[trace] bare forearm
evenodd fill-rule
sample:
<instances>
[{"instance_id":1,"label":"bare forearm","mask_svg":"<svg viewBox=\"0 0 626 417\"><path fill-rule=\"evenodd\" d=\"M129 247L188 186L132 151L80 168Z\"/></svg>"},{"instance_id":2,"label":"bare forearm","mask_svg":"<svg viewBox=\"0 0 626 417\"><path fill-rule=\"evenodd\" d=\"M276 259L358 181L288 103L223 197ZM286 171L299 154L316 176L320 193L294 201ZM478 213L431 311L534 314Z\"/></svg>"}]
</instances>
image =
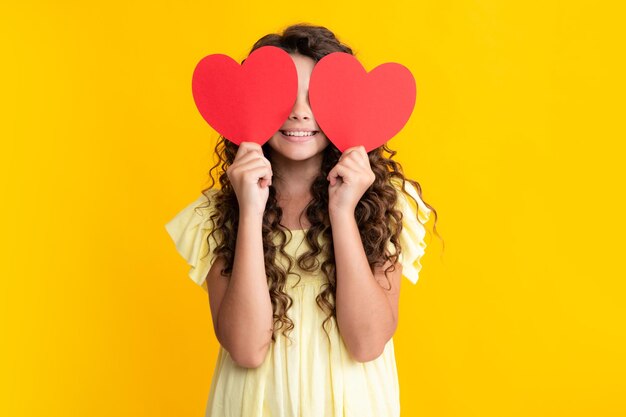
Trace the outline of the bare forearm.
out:
<instances>
[{"instance_id":1,"label":"bare forearm","mask_svg":"<svg viewBox=\"0 0 626 417\"><path fill-rule=\"evenodd\" d=\"M374 357L381 352L393 333L394 327L393 312L382 287L375 279L368 263L354 215L347 213L331 214L331 219L336 267L336 310L338 327L347 347L357 360L361 360Z\"/></svg>"},{"instance_id":2,"label":"bare forearm","mask_svg":"<svg viewBox=\"0 0 626 417\"><path fill-rule=\"evenodd\" d=\"M258 362L260 357L264 357L271 337L273 314L265 272L264 255L262 240L262 220L251 216L240 215L240 217L234 261L230 282L223 298L218 317L218 328L225 347L228 346L230 354L240 362L249 364Z\"/></svg>"}]
</instances>

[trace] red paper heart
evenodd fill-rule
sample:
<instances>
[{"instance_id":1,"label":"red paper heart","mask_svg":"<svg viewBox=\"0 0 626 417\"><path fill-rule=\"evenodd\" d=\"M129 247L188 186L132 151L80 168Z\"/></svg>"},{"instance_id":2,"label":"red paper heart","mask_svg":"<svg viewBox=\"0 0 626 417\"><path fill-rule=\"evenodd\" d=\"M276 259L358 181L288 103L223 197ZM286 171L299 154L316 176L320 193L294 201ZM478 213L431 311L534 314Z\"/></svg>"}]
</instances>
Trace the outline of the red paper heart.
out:
<instances>
[{"instance_id":1,"label":"red paper heart","mask_svg":"<svg viewBox=\"0 0 626 417\"><path fill-rule=\"evenodd\" d=\"M416 97L416 83L409 69L399 63L385 63L378 66L368 73L361 64L353 55L342 52L334 52L323 57L315 66L311 75L309 86L309 101L316 120L322 130L333 144L342 152L353 146L363 145L368 152L384 144L401 130L409 119L414 108Z\"/></svg>"},{"instance_id":2,"label":"red paper heart","mask_svg":"<svg viewBox=\"0 0 626 417\"><path fill-rule=\"evenodd\" d=\"M257 49L250 54L241 65L227 55L221 54L206 55L197 65L192 76L192 92L195 103L202 117L219 133L236 144L246 141L262 144L268 141L280 128L289 115L296 100L298 84L296 67L291 57L286 51L274 46L265 46Z\"/></svg>"}]
</instances>

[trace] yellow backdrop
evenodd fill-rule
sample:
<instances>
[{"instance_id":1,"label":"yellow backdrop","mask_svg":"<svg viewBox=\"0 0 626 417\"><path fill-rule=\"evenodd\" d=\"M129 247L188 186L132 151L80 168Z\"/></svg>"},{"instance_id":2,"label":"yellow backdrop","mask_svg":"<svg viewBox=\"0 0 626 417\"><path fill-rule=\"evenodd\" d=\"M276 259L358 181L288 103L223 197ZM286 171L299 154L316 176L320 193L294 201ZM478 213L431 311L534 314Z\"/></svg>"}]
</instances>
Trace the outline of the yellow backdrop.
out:
<instances>
[{"instance_id":1,"label":"yellow backdrop","mask_svg":"<svg viewBox=\"0 0 626 417\"><path fill-rule=\"evenodd\" d=\"M460 0L420 2L199 2L118 1L98 2L14 2L0 13L2 101L2 211L0 416L202 416L218 347L212 331L209 304L204 292L187 278L188 267L177 253L163 225L205 186L217 135L198 114L191 95L191 75L197 61L211 53L227 53L240 61L258 38L297 22L325 25L351 46L368 70L386 61L400 62L412 70L418 86L416 110L404 130L390 141L408 175L422 184L425 200L437 208L445 249L431 230L418 285L403 280L399 329L395 336L403 416L501 417L506 416L626 416L624 240L624 107L622 11L589 2Z\"/></svg>"}]
</instances>

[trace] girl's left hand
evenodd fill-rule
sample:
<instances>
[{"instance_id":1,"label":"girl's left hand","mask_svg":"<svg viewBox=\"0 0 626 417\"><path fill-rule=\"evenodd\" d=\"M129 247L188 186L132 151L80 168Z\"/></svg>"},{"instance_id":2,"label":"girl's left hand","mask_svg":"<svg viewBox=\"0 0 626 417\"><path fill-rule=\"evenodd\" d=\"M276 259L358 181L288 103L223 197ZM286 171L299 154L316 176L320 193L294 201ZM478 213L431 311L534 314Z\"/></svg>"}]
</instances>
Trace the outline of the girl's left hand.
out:
<instances>
[{"instance_id":1,"label":"girl's left hand","mask_svg":"<svg viewBox=\"0 0 626 417\"><path fill-rule=\"evenodd\" d=\"M336 214L342 212L353 214L359 201L367 189L372 185L375 180L375 175L371 169L368 156L363 145L346 149L339 159L337 164L330 171L327 178L330 182L329 187L329 213Z\"/></svg>"}]
</instances>

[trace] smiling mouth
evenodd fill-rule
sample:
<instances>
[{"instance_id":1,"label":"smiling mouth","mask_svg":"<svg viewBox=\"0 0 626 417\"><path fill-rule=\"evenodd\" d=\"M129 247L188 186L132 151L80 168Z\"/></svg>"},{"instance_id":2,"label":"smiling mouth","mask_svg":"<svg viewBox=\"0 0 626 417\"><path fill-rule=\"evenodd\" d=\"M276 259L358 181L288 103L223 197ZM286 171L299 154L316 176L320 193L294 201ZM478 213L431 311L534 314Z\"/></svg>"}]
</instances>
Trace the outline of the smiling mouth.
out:
<instances>
[{"instance_id":1,"label":"smiling mouth","mask_svg":"<svg viewBox=\"0 0 626 417\"><path fill-rule=\"evenodd\" d=\"M286 136L292 138L302 138L315 136L320 131L306 131L298 132L301 134L292 135L294 134L290 135L286 134L289 132L282 130L280 131L283 136Z\"/></svg>"},{"instance_id":2,"label":"smiling mouth","mask_svg":"<svg viewBox=\"0 0 626 417\"><path fill-rule=\"evenodd\" d=\"M286 131L280 130L282 138L288 142L295 143L303 143L311 141L315 138L316 138L319 131L313 131L312 134L308 134L308 131L306 135L288 135L287 136Z\"/></svg>"}]
</instances>

